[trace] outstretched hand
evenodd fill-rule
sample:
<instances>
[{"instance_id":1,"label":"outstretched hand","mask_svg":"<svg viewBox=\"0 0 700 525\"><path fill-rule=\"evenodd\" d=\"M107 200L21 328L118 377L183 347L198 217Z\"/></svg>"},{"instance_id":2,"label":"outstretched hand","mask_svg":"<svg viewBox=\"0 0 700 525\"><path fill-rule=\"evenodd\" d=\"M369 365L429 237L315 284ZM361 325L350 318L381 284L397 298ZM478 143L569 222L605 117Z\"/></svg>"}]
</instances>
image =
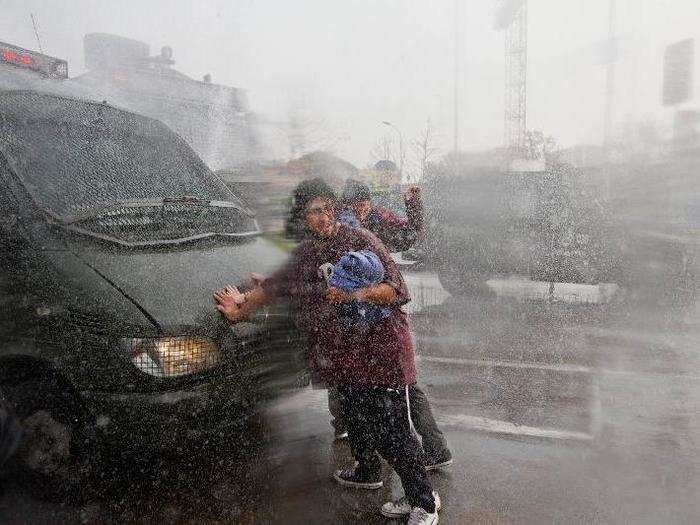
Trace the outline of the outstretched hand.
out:
<instances>
[{"instance_id":1,"label":"outstretched hand","mask_svg":"<svg viewBox=\"0 0 700 525\"><path fill-rule=\"evenodd\" d=\"M217 304L216 306L217 310L223 314L232 324L243 320L246 316L242 306L246 300L245 295L240 292L236 286L227 286L222 290L218 291L213 295Z\"/></svg>"},{"instance_id":2,"label":"outstretched hand","mask_svg":"<svg viewBox=\"0 0 700 525\"><path fill-rule=\"evenodd\" d=\"M408 188L404 194L404 200L406 201L410 201L420 197L421 193L421 191L420 187L416 186L412 186Z\"/></svg>"}]
</instances>

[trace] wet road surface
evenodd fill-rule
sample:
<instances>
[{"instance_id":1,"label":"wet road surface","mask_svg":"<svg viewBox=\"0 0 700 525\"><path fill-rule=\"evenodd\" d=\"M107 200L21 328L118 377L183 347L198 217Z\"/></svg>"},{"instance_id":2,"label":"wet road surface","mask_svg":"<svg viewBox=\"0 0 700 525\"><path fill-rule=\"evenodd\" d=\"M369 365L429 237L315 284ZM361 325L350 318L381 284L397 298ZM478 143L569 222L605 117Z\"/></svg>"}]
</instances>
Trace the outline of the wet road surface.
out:
<instances>
[{"instance_id":1,"label":"wet road surface","mask_svg":"<svg viewBox=\"0 0 700 525\"><path fill-rule=\"evenodd\" d=\"M409 272L407 277L415 299L412 321L418 345L420 377L456 458L453 467L430 475L444 502L440 523L513 523L574 522L696 523L700 521L700 327L688 323L688 312L630 309L621 304L581 305L482 298L449 298L430 275ZM188 523L387 523L376 511L398 489L395 475L385 468L385 487L377 491L359 491L339 487L329 478L333 470L352 464L347 442L333 442L324 391L305 388L275 403L223 446L178 456L148 455L137 460L126 455L101 472L102 478L73 497L51 497L6 479L0 502L0 522L56 523L145 522Z\"/></svg>"}]
</instances>

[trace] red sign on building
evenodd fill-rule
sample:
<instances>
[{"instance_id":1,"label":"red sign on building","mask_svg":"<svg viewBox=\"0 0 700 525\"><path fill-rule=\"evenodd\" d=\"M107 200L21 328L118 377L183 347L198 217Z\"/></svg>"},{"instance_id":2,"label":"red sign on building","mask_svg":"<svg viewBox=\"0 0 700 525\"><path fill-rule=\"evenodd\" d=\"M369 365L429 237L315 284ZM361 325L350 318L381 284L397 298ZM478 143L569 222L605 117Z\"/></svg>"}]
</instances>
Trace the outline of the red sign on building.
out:
<instances>
[{"instance_id":1,"label":"red sign on building","mask_svg":"<svg viewBox=\"0 0 700 525\"><path fill-rule=\"evenodd\" d=\"M50 78L64 79L68 78L68 66L65 60L60 59L8 44L0 41L0 64L6 64L38 72Z\"/></svg>"}]
</instances>

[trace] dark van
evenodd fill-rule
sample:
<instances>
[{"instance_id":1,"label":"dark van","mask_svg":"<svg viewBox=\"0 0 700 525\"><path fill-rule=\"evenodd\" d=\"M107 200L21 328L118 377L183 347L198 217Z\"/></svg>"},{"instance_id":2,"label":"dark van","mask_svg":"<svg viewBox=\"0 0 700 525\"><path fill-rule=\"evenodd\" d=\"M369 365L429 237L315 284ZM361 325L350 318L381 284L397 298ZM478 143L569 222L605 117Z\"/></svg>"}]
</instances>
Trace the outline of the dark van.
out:
<instances>
[{"instance_id":1,"label":"dark van","mask_svg":"<svg viewBox=\"0 0 700 525\"><path fill-rule=\"evenodd\" d=\"M285 307L266 310L244 324L230 327L215 310L211 293L225 285L246 282L249 272L269 272L283 263L285 254L261 236L254 216L199 158L185 142L160 122L101 104L27 91L0 92L0 356L0 387L24 422L41 412L71 438L72 449L88 437L127 438L136 443L182 447L186 438L201 439L222 433L279 389L304 381L303 343L292 329Z\"/></svg>"}]
</instances>

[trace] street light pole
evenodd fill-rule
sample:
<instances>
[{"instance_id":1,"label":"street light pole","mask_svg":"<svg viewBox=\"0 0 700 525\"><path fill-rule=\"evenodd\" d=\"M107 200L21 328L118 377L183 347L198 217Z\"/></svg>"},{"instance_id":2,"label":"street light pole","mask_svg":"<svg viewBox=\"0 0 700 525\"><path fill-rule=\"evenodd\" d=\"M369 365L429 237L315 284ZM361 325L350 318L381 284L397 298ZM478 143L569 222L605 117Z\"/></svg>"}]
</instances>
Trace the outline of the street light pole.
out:
<instances>
[{"instance_id":1,"label":"street light pole","mask_svg":"<svg viewBox=\"0 0 700 525\"><path fill-rule=\"evenodd\" d=\"M392 128L395 132L396 131L399 137L399 171L402 178L403 178L404 157L403 144L403 136L400 130L394 125L390 122L386 121L382 121L382 124Z\"/></svg>"}]
</instances>

